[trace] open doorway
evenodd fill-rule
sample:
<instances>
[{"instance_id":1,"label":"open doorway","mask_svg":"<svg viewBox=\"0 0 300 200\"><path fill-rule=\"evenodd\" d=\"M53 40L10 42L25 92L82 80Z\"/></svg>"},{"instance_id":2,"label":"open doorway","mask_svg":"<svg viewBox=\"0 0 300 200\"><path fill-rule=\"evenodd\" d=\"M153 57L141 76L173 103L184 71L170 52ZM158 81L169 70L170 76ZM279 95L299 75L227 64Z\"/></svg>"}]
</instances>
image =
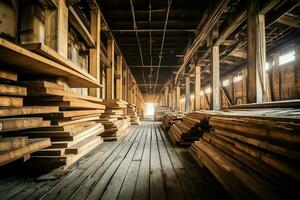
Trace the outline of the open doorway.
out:
<instances>
[{"instance_id":1,"label":"open doorway","mask_svg":"<svg viewBox=\"0 0 300 200\"><path fill-rule=\"evenodd\" d=\"M152 116L154 115L154 103L149 102L145 104L145 109L146 107L145 111L146 109L145 115Z\"/></svg>"}]
</instances>

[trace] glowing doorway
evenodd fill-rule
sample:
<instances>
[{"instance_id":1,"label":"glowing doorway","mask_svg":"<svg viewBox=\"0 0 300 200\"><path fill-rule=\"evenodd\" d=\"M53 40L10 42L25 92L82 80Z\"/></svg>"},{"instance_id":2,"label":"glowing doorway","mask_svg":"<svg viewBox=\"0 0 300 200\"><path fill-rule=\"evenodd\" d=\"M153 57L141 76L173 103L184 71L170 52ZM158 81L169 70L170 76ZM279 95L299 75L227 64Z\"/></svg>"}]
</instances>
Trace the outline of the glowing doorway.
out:
<instances>
[{"instance_id":1,"label":"glowing doorway","mask_svg":"<svg viewBox=\"0 0 300 200\"><path fill-rule=\"evenodd\" d=\"M154 103L146 103L146 115L154 115Z\"/></svg>"}]
</instances>

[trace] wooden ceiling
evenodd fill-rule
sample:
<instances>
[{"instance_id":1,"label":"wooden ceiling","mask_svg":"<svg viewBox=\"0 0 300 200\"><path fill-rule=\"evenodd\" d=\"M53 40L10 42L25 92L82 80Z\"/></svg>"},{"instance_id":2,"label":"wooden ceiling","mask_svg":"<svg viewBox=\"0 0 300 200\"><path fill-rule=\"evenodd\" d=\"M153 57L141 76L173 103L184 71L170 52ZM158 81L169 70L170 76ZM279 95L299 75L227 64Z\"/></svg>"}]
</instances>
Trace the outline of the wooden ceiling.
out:
<instances>
[{"instance_id":1,"label":"wooden ceiling","mask_svg":"<svg viewBox=\"0 0 300 200\"><path fill-rule=\"evenodd\" d=\"M109 30L113 34L120 49L137 82L142 93L153 93L157 73L158 75L156 89L156 93L160 91L163 86L174 74L172 73L178 71L178 67L182 62L182 57L190 44L201 27L201 20L203 21L211 9L216 5L218 1L191 0L150 0L146 1L142 0L98 0L99 5L108 24ZM299 2L286 0L278 3L270 12L266 14L266 31L267 53L271 53L271 51L284 43L288 40L296 38L299 33ZM221 75L234 71L246 64L247 36L247 32L246 19L232 33L220 47L221 69ZM231 0L218 22L220 35L232 22L234 18L246 9L245 1ZM198 50L195 56L196 59L203 58L199 64L203 67L205 82L208 80L209 68L209 54L207 46L205 42ZM167 23L166 19L168 11L168 3L171 3ZM160 56L162 50L160 66L159 64ZM134 24L133 16L136 19ZM165 24L167 29L164 31ZM263 7L265 2L260 6Z\"/></svg>"}]
</instances>

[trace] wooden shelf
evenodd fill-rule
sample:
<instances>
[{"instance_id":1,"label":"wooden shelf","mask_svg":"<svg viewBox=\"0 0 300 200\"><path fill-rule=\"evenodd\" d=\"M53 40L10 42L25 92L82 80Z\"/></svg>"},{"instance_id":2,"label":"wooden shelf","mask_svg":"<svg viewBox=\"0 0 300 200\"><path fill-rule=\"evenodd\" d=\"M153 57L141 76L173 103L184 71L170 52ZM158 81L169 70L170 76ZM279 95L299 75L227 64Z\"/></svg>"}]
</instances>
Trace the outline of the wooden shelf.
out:
<instances>
[{"instance_id":1,"label":"wooden shelf","mask_svg":"<svg viewBox=\"0 0 300 200\"><path fill-rule=\"evenodd\" d=\"M66 58L62 56L54 50L47 46L47 45L40 43L25 43L27 44L22 44L21 46L27 49L52 60L69 68L74 70L79 73L80 73L90 79L96 81L95 77L94 77L90 74Z\"/></svg>"},{"instance_id":2,"label":"wooden shelf","mask_svg":"<svg viewBox=\"0 0 300 200\"><path fill-rule=\"evenodd\" d=\"M101 87L99 83L94 79L88 78L84 75L71 69L32 52L28 50L3 39L0 39L0 63L4 67L11 69L9 70L14 70L21 74L34 74L47 75L62 76L66 78L66 80L70 87L80 87L97 88Z\"/></svg>"}]
</instances>

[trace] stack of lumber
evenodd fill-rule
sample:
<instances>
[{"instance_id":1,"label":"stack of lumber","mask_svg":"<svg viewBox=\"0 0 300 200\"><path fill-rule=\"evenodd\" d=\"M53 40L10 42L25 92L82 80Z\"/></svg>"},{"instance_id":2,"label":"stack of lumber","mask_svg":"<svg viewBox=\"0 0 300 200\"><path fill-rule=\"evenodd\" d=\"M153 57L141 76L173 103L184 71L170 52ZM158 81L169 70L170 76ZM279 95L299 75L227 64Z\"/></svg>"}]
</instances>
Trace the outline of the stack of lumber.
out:
<instances>
[{"instance_id":1,"label":"stack of lumber","mask_svg":"<svg viewBox=\"0 0 300 200\"><path fill-rule=\"evenodd\" d=\"M26 136L22 137L15 137L13 132L19 132L26 129L34 128L39 127L47 126L51 123L48 121L44 121L42 117L38 117L37 115L47 113L53 113L58 112L58 107L48 106L49 107L31 106L23 106L23 100L26 95L27 97L27 89L17 85L18 74L12 72L0 70L0 166L4 165L21 158L25 161L29 159L31 154L42 149L47 147L51 145L49 138L40 138L30 139Z\"/></svg>"},{"instance_id":2,"label":"stack of lumber","mask_svg":"<svg viewBox=\"0 0 300 200\"><path fill-rule=\"evenodd\" d=\"M157 121L162 121L164 116L168 113L171 113L172 112L170 108L169 107L161 106L155 106L154 113L154 120Z\"/></svg>"},{"instance_id":3,"label":"stack of lumber","mask_svg":"<svg viewBox=\"0 0 300 200\"><path fill-rule=\"evenodd\" d=\"M140 123L140 118L137 113L136 107L134 105L130 104L128 104L127 110L127 114L130 118L130 121L131 125L140 125L141 121Z\"/></svg>"},{"instance_id":4,"label":"stack of lumber","mask_svg":"<svg viewBox=\"0 0 300 200\"><path fill-rule=\"evenodd\" d=\"M140 120L144 118L143 109L142 108L137 106L136 109L137 115L139 116Z\"/></svg>"},{"instance_id":5,"label":"stack of lumber","mask_svg":"<svg viewBox=\"0 0 300 200\"><path fill-rule=\"evenodd\" d=\"M222 113L209 119L209 124L213 129L209 132L205 132L202 138L194 143L188 150L198 163L203 164L236 199L240 199L245 198L250 199L277 199L282 198L299 199L299 195L298 190L300 182L300 125L299 123L300 117L298 109L290 110L289 114L282 114L277 117L275 113L283 113L273 108L273 112L269 109L256 111L256 109L248 115L244 112L238 111L234 112ZM296 115L290 113L298 113Z\"/></svg>"},{"instance_id":6,"label":"stack of lumber","mask_svg":"<svg viewBox=\"0 0 300 200\"><path fill-rule=\"evenodd\" d=\"M124 101L120 99L109 99L102 101L105 106L105 112L101 114L100 120L99 121L104 125L105 131L100 135L103 137L104 141L107 141L116 140L123 136L127 133L127 129L130 124L129 120L130 122L129 116L127 116L127 102Z\"/></svg>"},{"instance_id":7,"label":"stack of lumber","mask_svg":"<svg viewBox=\"0 0 300 200\"><path fill-rule=\"evenodd\" d=\"M172 124L179 122L181 122L183 117L184 117L184 115L180 113L168 113L163 117L161 126L164 131L168 131Z\"/></svg>"},{"instance_id":8,"label":"stack of lumber","mask_svg":"<svg viewBox=\"0 0 300 200\"><path fill-rule=\"evenodd\" d=\"M168 131L168 135L171 141L175 144L186 146L192 145L193 141L197 140L201 137L204 132L210 129L210 127L208 123L209 122L209 118L217 113L218 112L197 111L195 112L189 113L184 116L181 121L176 122L178 123L173 123Z\"/></svg>"},{"instance_id":9,"label":"stack of lumber","mask_svg":"<svg viewBox=\"0 0 300 200\"><path fill-rule=\"evenodd\" d=\"M47 148L34 153L30 163L43 167L55 168L62 166L66 168L104 141L102 139L99 135L104 131L104 127L98 120L100 119L100 115L104 112L105 106L101 104L102 100L98 98L78 94L66 91L64 86L52 82L44 81L24 81L19 83L27 87L28 91L28 96L25 98L24 103L29 106L41 106L46 108L50 106L55 106L59 108L59 112L43 114L39 115L50 122L47 127L36 128L14 133L15 135L28 136L31 138L51 138L51 146Z\"/></svg>"}]
</instances>

